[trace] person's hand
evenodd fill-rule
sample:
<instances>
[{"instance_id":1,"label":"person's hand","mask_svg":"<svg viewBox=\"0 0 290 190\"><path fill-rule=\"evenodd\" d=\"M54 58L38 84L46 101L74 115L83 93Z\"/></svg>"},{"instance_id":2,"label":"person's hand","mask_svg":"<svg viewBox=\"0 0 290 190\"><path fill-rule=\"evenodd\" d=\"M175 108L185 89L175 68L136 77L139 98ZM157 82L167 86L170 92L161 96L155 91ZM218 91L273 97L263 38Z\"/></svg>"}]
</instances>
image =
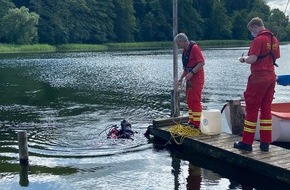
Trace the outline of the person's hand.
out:
<instances>
[{"instance_id":1,"label":"person's hand","mask_svg":"<svg viewBox=\"0 0 290 190\"><path fill-rule=\"evenodd\" d=\"M239 60L241 63L245 63L245 61L244 52L239 59Z\"/></svg>"},{"instance_id":2,"label":"person's hand","mask_svg":"<svg viewBox=\"0 0 290 190\"><path fill-rule=\"evenodd\" d=\"M193 75L194 74L190 72L185 76L186 80L190 80L190 79Z\"/></svg>"},{"instance_id":3,"label":"person's hand","mask_svg":"<svg viewBox=\"0 0 290 190\"><path fill-rule=\"evenodd\" d=\"M245 56L244 58L243 56L239 58L239 60L241 63L245 63Z\"/></svg>"},{"instance_id":4,"label":"person's hand","mask_svg":"<svg viewBox=\"0 0 290 190\"><path fill-rule=\"evenodd\" d=\"M181 85L183 80L183 78L180 78L178 81L178 85Z\"/></svg>"}]
</instances>

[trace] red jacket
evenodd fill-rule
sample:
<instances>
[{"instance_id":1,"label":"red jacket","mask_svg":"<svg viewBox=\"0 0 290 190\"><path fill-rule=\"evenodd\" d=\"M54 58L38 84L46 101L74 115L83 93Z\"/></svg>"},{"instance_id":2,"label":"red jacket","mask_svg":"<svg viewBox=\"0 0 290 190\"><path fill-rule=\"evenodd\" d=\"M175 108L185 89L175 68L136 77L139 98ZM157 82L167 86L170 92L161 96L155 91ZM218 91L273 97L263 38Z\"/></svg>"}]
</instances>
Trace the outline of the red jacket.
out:
<instances>
[{"instance_id":1,"label":"red jacket","mask_svg":"<svg viewBox=\"0 0 290 190\"><path fill-rule=\"evenodd\" d=\"M275 59L279 58L280 54L279 43L276 37L274 37L272 33L268 30L262 30L254 39L252 42L249 50L248 55L256 55L257 57L265 55L271 51L272 51L273 55ZM262 71L272 71L274 72L273 58L271 54L269 54L269 55L263 58L257 60L255 63L251 64L251 71L252 73ZM271 40L272 42L272 50L271 49Z\"/></svg>"},{"instance_id":2,"label":"red jacket","mask_svg":"<svg viewBox=\"0 0 290 190\"><path fill-rule=\"evenodd\" d=\"M202 62L204 62L204 58L202 53L198 45L196 44L195 43L192 47L191 51L187 65L187 68L192 68L196 66L198 64ZM192 84L203 83L204 83L204 70L202 67L201 70L200 70L192 76L190 80L194 83ZM186 50L183 50L183 54L187 53L186 52Z\"/></svg>"}]
</instances>

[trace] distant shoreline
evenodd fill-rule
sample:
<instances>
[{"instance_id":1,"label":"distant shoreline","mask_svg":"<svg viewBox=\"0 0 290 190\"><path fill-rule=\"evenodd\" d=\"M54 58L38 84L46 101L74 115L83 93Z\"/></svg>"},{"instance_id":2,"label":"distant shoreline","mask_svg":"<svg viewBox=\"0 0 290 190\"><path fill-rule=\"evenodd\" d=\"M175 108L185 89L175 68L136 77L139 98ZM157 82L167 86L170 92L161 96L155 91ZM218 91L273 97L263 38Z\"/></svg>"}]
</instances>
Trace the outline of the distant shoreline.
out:
<instances>
[{"instance_id":1,"label":"distant shoreline","mask_svg":"<svg viewBox=\"0 0 290 190\"><path fill-rule=\"evenodd\" d=\"M173 45L173 42L136 42L132 43L118 43L96 44L67 44L59 45L55 46L46 44L22 45L6 44L0 44L0 54L19 53L27 53L62 52L89 52L112 51L124 51L141 50L164 49L171 49ZM243 40L204 40L202 41L197 41L197 42L201 48L217 48L238 47L248 47L251 41ZM284 44L288 44L285 41Z\"/></svg>"}]
</instances>

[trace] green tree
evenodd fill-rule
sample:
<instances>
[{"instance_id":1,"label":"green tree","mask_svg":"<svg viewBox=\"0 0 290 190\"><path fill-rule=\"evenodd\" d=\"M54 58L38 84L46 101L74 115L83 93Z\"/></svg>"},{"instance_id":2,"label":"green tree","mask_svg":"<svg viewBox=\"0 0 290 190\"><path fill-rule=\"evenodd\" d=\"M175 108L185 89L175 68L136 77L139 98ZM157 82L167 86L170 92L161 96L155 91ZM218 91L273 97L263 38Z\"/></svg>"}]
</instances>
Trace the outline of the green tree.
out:
<instances>
[{"instance_id":1,"label":"green tree","mask_svg":"<svg viewBox=\"0 0 290 190\"><path fill-rule=\"evenodd\" d=\"M202 39L203 35L204 35L203 32L204 21L201 17L200 15L194 7L194 0L186 0L182 1L179 1L178 6L178 28L179 32L183 32L187 34L189 38L196 40Z\"/></svg>"},{"instance_id":2,"label":"green tree","mask_svg":"<svg viewBox=\"0 0 290 190\"><path fill-rule=\"evenodd\" d=\"M0 3L0 42L15 41L16 37L24 34L19 34L11 29L19 26L15 25L9 24L8 19L16 23L21 19L13 20L11 14L8 18L8 10L25 6L31 11L39 15L38 25L34 25L32 29L38 29L39 43L59 44L70 43L97 43L116 42L143 41L165 41L172 40L172 26L173 20L171 0L67 0L63 1L57 0L1 0ZM278 35L280 41L289 39L289 20L280 10L271 10L264 0L178 0L178 26L179 32L185 32L192 39L198 40L211 39L246 39L249 33L245 27L251 18L258 16L262 18L268 28ZM38 37L34 37L31 43L36 41ZM23 43L25 42L17 39L18 43ZM32 32L29 36L36 35ZM21 24L26 22L21 20ZM21 28L15 28L19 31ZM10 32L5 29L8 28Z\"/></svg>"},{"instance_id":3,"label":"green tree","mask_svg":"<svg viewBox=\"0 0 290 190\"><path fill-rule=\"evenodd\" d=\"M236 14L236 11L247 10L250 8L250 4L252 0L221 0L223 3L225 8L230 15L235 14Z\"/></svg>"},{"instance_id":4,"label":"green tree","mask_svg":"<svg viewBox=\"0 0 290 190\"><path fill-rule=\"evenodd\" d=\"M73 43L100 43L107 42L115 37L113 29L113 19L115 16L112 0L69 0L65 1L53 0L31 0L31 8L40 14L39 29L40 43L58 44Z\"/></svg>"},{"instance_id":5,"label":"green tree","mask_svg":"<svg viewBox=\"0 0 290 190\"><path fill-rule=\"evenodd\" d=\"M218 0L209 0L211 1L210 6L208 9L208 16L205 21L205 29L204 27L205 35L205 39L230 39L232 34L231 33L231 21L229 16L228 16L223 4Z\"/></svg>"},{"instance_id":6,"label":"green tree","mask_svg":"<svg viewBox=\"0 0 290 190\"><path fill-rule=\"evenodd\" d=\"M23 6L28 7L29 5L30 0L11 0L16 6L17 7L22 7Z\"/></svg>"},{"instance_id":7,"label":"green tree","mask_svg":"<svg viewBox=\"0 0 290 190\"><path fill-rule=\"evenodd\" d=\"M272 12L271 13L268 22L265 23L266 27L272 31L279 39L280 40L286 40L287 38L287 26L289 22L289 18L285 16L285 14L281 11L278 9L274 9L270 11Z\"/></svg>"},{"instance_id":8,"label":"green tree","mask_svg":"<svg viewBox=\"0 0 290 190\"><path fill-rule=\"evenodd\" d=\"M153 26L155 21L154 16L151 12L150 12L146 14L144 19L143 20L141 24L140 33L142 37L143 40L146 41L153 41L154 37L154 33L155 33L153 28L155 27Z\"/></svg>"},{"instance_id":9,"label":"green tree","mask_svg":"<svg viewBox=\"0 0 290 190\"><path fill-rule=\"evenodd\" d=\"M9 0L1 0L0 3L0 19L3 18L4 15L6 15L9 9L15 8L15 5Z\"/></svg>"},{"instance_id":10,"label":"green tree","mask_svg":"<svg viewBox=\"0 0 290 190\"><path fill-rule=\"evenodd\" d=\"M160 0L160 5L163 11L164 19L165 19L164 22L166 26L167 27L163 27L166 38L166 39L163 40L171 41L176 36L173 36L173 1L171 0L170 1L166 0Z\"/></svg>"},{"instance_id":11,"label":"green tree","mask_svg":"<svg viewBox=\"0 0 290 190\"><path fill-rule=\"evenodd\" d=\"M65 13L61 13L59 14L64 16L63 20L64 24L64 26L67 30L68 40L68 42L72 43L76 43L89 42L91 37L90 32L90 28L87 24L90 13L90 9L87 4L86 0L74 0L72 1L68 1L65 5L69 7L66 7L67 11Z\"/></svg>"},{"instance_id":12,"label":"green tree","mask_svg":"<svg viewBox=\"0 0 290 190\"><path fill-rule=\"evenodd\" d=\"M1 27L0 32L5 40L9 43L24 44L29 44L37 42L37 27L36 27L38 23L39 17L36 13L32 12L30 13L28 8L23 7L19 8L9 9L7 14L2 18L1 23Z\"/></svg>"},{"instance_id":13,"label":"green tree","mask_svg":"<svg viewBox=\"0 0 290 190\"><path fill-rule=\"evenodd\" d=\"M170 39L172 35L172 32L171 27L172 23L168 23L164 13L164 10L162 6L161 5L160 0L154 0L150 1L149 5L151 8L152 12L154 16L154 20L153 24L154 30L154 41L162 41Z\"/></svg>"},{"instance_id":14,"label":"green tree","mask_svg":"<svg viewBox=\"0 0 290 190\"><path fill-rule=\"evenodd\" d=\"M133 0L121 0L123 1L118 0L114 0L115 10L116 17L114 21L114 31L117 37L116 41L121 42L130 42L134 41L134 36L133 34L136 28L136 20L134 15L134 11Z\"/></svg>"},{"instance_id":15,"label":"green tree","mask_svg":"<svg viewBox=\"0 0 290 190\"><path fill-rule=\"evenodd\" d=\"M173 5L170 1L158 0L135 0L134 4L136 21L137 21L137 27L138 27L135 34L136 38L137 39L141 41L159 41L172 40L172 22L170 22L171 16L170 16L169 20L167 16L168 10L164 8L167 8L169 4ZM172 11L172 5L170 11L171 13ZM141 13L136 11L141 10Z\"/></svg>"},{"instance_id":16,"label":"green tree","mask_svg":"<svg viewBox=\"0 0 290 190\"><path fill-rule=\"evenodd\" d=\"M89 34L89 39L85 42L94 43L103 43L112 41L116 38L116 34L114 32L114 20L116 16L115 12L114 11L114 7L113 0L86 0L87 4L87 7L90 8L88 14L84 14L83 16L85 20L85 22L80 22L82 23L84 28L86 28ZM73 18L77 20L79 19L77 18Z\"/></svg>"},{"instance_id":17,"label":"green tree","mask_svg":"<svg viewBox=\"0 0 290 190\"><path fill-rule=\"evenodd\" d=\"M207 18L210 16L208 15L212 13L210 12L212 8L212 0L196 0L194 7L195 7L203 19Z\"/></svg>"},{"instance_id":18,"label":"green tree","mask_svg":"<svg viewBox=\"0 0 290 190\"><path fill-rule=\"evenodd\" d=\"M11 9L16 7L15 6L10 0L1 0L0 3L0 42L6 42L4 38L3 39L4 35L4 32L1 31L4 30L2 23L3 21L2 22L4 15L5 15L9 12L7 11Z\"/></svg>"},{"instance_id":19,"label":"green tree","mask_svg":"<svg viewBox=\"0 0 290 190\"><path fill-rule=\"evenodd\" d=\"M287 24L285 31L286 29L286 36L285 41L290 41L290 23L288 23L288 26Z\"/></svg>"},{"instance_id":20,"label":"green tree","mask_svg":"<svg viewBox=\"0 0 290 190\"><path fill-rule=\"evenodd\" d=\"M63 1L53 0L31 0L30 3L31 3L30 8L33 12L34 11L40 15L38 31L39 37L39 42L41 43L56 44L63 44L69 42L69 34L67 26L64 24L66 24L65 20L70 18L68 14L68 8L64 2Z\"/></svg>"},{"instance_id":21,"label":"green tree","mask_svg":"<svg viewBox=\"0 0 290 190\"><path fill-rule=\"evenodd\" d=\"M143 21L145 17L147 9L146 11L146 8L147 4L146 0L134 0L134 4L133 2L134 8L134 13L136 21L136 28L134 34L134 39L137 41L142 41L143 39L141 32L142 24Z\"/></svg>"},{"instance_id":22,"label":"green tree","mask_svg":"<svg viewBox=\"0 0 290 190\"><path fill-rule=\"evenodd\" d=\"M260 17L265 22L267 22L269 18L270 12L270 7L267 5L266 5L264 0L251 0L250 4L249 2L249 7L248 20L249 20L254 17Z\"/></svg>"},{"instance_id":23,"label":"green tree","mask_svg":"<svg viewBox=\"0 0 290 190\"><path fill-rule=\"evenodd\" d=\"M247 39L248 35L248 31L247 26L248 21L246 20L247 18L247 11L245 10L241 11L236 11L233 13L232 22L232 35L233 39L238 39L242 40L243 39Z\"/></svg>"}]
</instances>

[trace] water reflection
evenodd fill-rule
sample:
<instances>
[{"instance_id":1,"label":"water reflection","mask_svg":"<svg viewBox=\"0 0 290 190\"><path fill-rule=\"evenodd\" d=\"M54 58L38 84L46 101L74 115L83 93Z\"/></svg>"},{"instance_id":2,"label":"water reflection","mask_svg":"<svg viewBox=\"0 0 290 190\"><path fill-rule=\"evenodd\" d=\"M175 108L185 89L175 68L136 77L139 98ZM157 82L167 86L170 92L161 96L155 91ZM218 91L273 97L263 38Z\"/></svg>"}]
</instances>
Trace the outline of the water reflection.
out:
<instances>
[{"instance_id":1,"label":"water reflection","mask_svg":"<svg viewBox=\"0 0 290 190\"><path fill-rule=\"evenodd\" d=\"M186 178L187 180L187 189L193 189L200 190L201 188L202 175L202 171L201 168L190 163L189 162L188 169L188 177Z\"/></svg>"},{"instance_id":2,"label":"water reflection","mask_svg":"<svg viewBox=\"0 0 290 190\"><path fill-rule=\"evenodd\" d=\"M20 166L19 177L20 178L19 182L20 186L24 186L25 187L29 186L29 181L28 177L29 165L25 165L21 164Z\"/></svg>"},{"instance_id":3,"label":"water reflection","mask_svg":"<svg viewBox=\"0 0 290 190\"><path fill-rule=\"evenodd\" d=\"M174 177L174 185L175 183L174 189L179 190L177 189L199 190L203 188L203 187L207 187L207 189L214 189L218 186L222 189L228 189L231 185L229 181L225 180L218 174L206 169L201 167L205 167L200 165L200 162L198 162L194 159L189 159L189 162L183 161L184 159L188 160L188 153L184 153L181 147L170 147L169 150L171 154L172 160L172 174ZM199 154L191 154L190 157L199 157ZM203 158L203 162L207 162L208 160Z\"/></svg>"}]
</instances>

